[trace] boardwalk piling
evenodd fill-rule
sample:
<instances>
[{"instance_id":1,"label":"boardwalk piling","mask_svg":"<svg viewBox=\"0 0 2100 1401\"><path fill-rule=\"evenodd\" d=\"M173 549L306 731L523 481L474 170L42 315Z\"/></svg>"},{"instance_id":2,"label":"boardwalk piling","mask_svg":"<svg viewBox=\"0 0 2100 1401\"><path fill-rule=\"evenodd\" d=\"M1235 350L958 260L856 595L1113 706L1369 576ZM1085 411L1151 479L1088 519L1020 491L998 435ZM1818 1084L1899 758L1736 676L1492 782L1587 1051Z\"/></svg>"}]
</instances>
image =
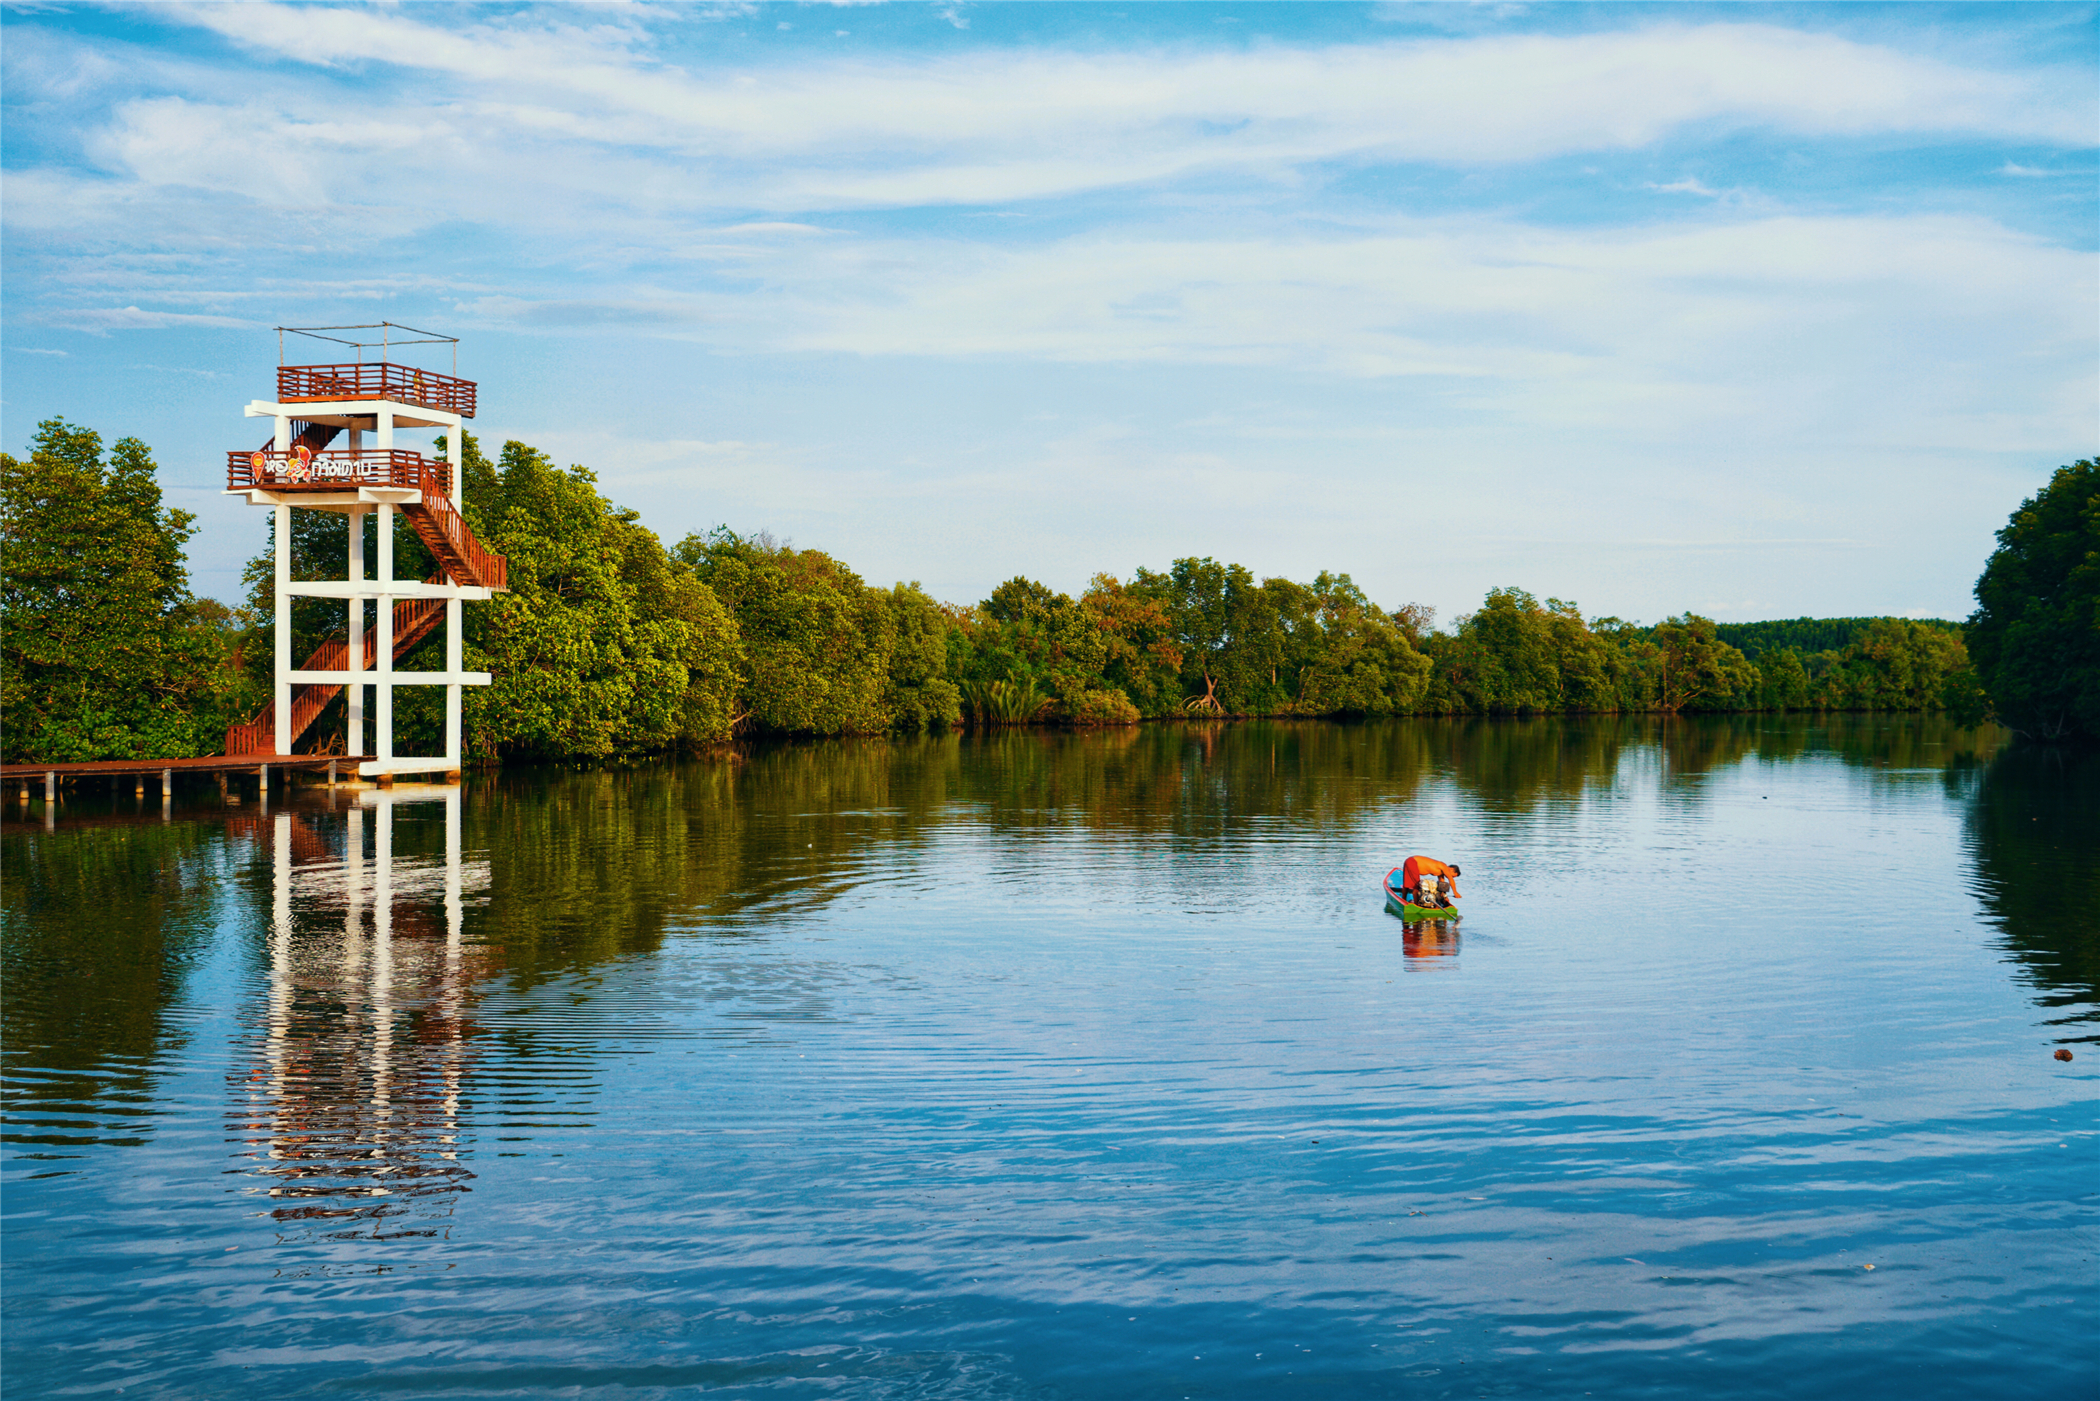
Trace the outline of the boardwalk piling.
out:
<instances>
[{"instance_id":1,"label":"boardwalk piling","mask_svg":"<svg viewBox=\"0 0 2100 1401\"><path fill-rule=\"evenodd\" d=\"M12 799L26 809L34 805L34 778L42 774L46 813L56 813L69 786L77 793L105 795L114 803L129 789L143 811L150 779L157 774L164 818L171 812L174 773L185 770L218 782L222 801L235 807L244 801L240 776L255 773L266 811L271 768L287 774L307 770L317 775L337 764L331 757L274 754L270 764L257 765L253 754L232 758L220 755L162 761L112 760L47 765L0 765L0 805ZM280 776L280 787L290 787L295 780Z\"/></svg>"}]
</instances>

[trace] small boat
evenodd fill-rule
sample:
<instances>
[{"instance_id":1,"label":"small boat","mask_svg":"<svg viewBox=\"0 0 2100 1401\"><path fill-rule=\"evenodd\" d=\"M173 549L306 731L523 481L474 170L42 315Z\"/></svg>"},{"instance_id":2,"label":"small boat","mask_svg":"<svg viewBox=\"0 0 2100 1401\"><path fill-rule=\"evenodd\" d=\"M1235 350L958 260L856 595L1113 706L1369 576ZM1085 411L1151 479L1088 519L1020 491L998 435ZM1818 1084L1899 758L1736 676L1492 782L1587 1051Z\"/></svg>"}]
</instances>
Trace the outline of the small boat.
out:
<instances>
[{"instance_id":1,"label":"small boat","mask_svg":"<svg viewBox=\"0 0 2100 1401\"><path fill-rule=\"evenodd\" d=\"M1403 896L1396 882L1401 874L1401 868L1395 867L1381 880L1388 913L1398 915L1407 921L1436 920L1458 920L1461 914L1454 908L1435 908L1420 906L1410 902Z\"/></svg>"}]
</instances>

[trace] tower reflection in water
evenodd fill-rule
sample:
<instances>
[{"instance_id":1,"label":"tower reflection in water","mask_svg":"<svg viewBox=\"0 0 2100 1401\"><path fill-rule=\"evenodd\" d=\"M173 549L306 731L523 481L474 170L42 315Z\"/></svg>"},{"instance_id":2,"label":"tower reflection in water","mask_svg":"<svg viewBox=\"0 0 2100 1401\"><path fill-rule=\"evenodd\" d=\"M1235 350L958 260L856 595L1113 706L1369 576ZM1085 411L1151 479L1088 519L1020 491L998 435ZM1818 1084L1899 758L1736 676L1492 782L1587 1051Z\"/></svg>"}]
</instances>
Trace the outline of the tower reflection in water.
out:
<instances>
[{"instance_id":1,"label":"tower reflection in water","mask_svg":"<svg viewBox=\"0 0 2100 1401\"><path fill-rule=\"evenodd\" d=\"M461 789L364 790L347 813L281 812L269 827L274 857L266 1013L243 1082L235 1086L236 1130L253 1177L263 1179L283 1240L323 1242L441 1235L473 1177L460 1147L462 1092L471 1056L470 990L492 972L486 951L462 946L462 898L487 887L487 863L464 866L461 859ZM420 828L443 805L443 856L395 857L396 811L425 804L402 816Z\"/></svg>"}]
</instances>

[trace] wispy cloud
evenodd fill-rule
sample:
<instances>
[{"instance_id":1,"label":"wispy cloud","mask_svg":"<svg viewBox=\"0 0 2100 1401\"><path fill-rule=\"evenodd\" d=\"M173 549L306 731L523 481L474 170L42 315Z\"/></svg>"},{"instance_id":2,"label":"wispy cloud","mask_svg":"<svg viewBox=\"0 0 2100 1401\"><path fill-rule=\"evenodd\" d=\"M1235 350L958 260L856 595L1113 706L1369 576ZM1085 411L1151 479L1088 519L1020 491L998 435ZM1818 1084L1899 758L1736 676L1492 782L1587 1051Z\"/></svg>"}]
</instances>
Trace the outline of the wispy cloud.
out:
<instances>
[{"instance_id":1,"label":"wispy cloud","mask_svg":"<svg viewBox=\"0 0 2100 1401\"><path fill-rule=\"evenodd\" d=\"M142 363L130 366L131 369L152 373L215 380L226 380L232 377L225 372L197 367L169 366Z\"/></svg>"},{"instance_id":2,"label":"wispy cloud","mask_svg":"<svg viewBox=\"0 0 2100 1401\"><path fill-rule=\"evenodd\" d=\"M508 296L491 296L455 303L455 312L480 323L512 324L525 327L572 329L604 327L647 328L673 328L691 326L719 318L717 313L675 297L620 300L532 299Z\"/></svg>"},{"instance_id":3,"label":"wispy cloud","mask_svg":"<svg viewBox=\"0 0 2100 1401\"><path fill-rule=\"evenodd\" d=\"M216 315L143 310L136 306L118 308L49 308L27 313L24 318L38 324L102 335L115 330L159 330L181 327L238 328L259 328L262 323L246 319Z\"/></svg>"},{"instance_id":4,"label":"wispy cloud","mask_svg":"<svg viewBox=\"0 0 2100 1401\"><path fill-rule=\"evenodd\" d=\"M1720 193L1693 177L1686 177L1670 183L1649 183L1646 187L1659 193L1687 193L1711 199L1720 198Z\"/></svg>"},{"instance_id":5,"label":"wispy cloud","mask_svg":"<svg viewBox=\"0 0 2100 1401\"><path fill-rule=\"evenodd\" d=\"M309 69L439 75L442 84L365 82L350 107L332 90L273 77L245 84L238 103L206 90L125 102L92 147L99 162L142 183L234 193L266 204L302 207L424 179L501 208L526 171L597 206L785 211L1005 202L1236 171L1274 179L1316 163L1397 160L1493 165L1648 146L1683 128L1765 128L1807 135L1943 132L2092 145L2090 113L2048 74L1989 72L1828 35L1746 24L1661 25L1605 34L1495 36L1326 46L1104 52L987 48L943 58L820 58L697 72L653 58L640 21L587 24L540 16L462 24L425 22L426 11L256 5L176 12L240 45Z\"/></svg>"}]
</instances>

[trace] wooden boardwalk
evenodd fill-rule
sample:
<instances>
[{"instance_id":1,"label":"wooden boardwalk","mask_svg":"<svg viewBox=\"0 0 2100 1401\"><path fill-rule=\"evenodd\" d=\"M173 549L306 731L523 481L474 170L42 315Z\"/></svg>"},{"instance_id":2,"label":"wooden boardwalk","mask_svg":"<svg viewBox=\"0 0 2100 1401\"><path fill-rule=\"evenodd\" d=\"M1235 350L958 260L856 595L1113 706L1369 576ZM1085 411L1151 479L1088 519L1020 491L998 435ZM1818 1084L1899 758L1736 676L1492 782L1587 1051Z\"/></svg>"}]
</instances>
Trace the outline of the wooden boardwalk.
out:
<instances>
[{"instance_id":1,"label":"wooden boardwalk","mask_svg":"<svg viewBox=\"0 0 2100 1401\"><path fill-rule=\"evenodd\" d=\"M143 796L150 781L156 781L163 801L173 797L174 780L179 776L216 778L223 794L236 777L253 778L259 793L267 793L273 771L325 774L330 785L336 782L340 772L355 778L358 759L337 755L280 755L274 754L30 764L0 764L0 793L26 804L38 785L47 806L60 801L62 787L77 788L82 780L106 780L114 792L125 778L133 779L133 789Z\"/></svg>"},{"instance_id":2,"label":"wooden boardwalk","mask_svg":"<svg viewBox=\"0 0 2100 1401\"><path fill-rule=\"evenodd\" d=\"M359 757L342 755L272 754L190 758L98 761L63 764L0 764L0 809L7 811L10 823L33 810L31 804L40 797L44 827L54 827L61 809L69 807L68 790L88 806L80 816L97 821L119 820L122 815L95 811L103 801L119 801L127 791L142 803L157 799L162 821L172 813L176 778L217 780L217 804L238 805L252 784L252 797L268 810L274 778L279 802L292 800L291 773L309 773L324 781L331 798L339 781L358 781ZM381 776L377 786L391 786L391 775Z\"/></svg>"},{"instance_id":3,"label":"wooden boardwalk","mask_svg":"<svg viewBox=\"0 0 2100 1401\"><path fill-rule=\"evenodd\" d=\"M357 759L339 755L311 755L250 754L234 756L93 761L69 763L24 763L0 764L0 784L31 780L135 775L260 774L262 770L273 768L308 772L335 771L339 765L354 772Z\"/></svg>"}]
</instances>

